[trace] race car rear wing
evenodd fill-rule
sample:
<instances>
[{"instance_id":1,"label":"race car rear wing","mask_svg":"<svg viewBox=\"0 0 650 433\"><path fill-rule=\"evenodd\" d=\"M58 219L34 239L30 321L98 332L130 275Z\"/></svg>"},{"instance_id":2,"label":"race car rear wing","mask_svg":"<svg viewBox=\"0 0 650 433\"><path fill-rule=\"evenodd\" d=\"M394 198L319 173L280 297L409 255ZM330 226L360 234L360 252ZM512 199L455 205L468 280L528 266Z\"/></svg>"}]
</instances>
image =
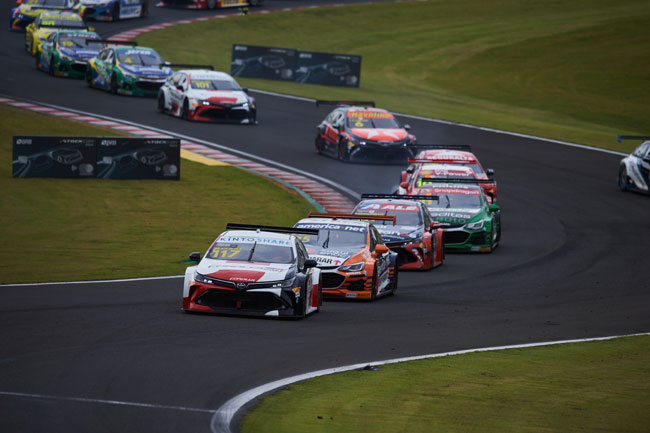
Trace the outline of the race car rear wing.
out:
<instances>
[{"instance_id":1,"label":"race car rear wing","mask_svg":"<svg viewBox=\"0 0 650 433\"><path fill-rule=\"evenodd\" d=\"M623 139L624 140L650 140L650 136L632 136L618 135L618 142L621 143Z\"/></svg>"},{"instance_id":2,"label":"race car rear wing","mask_svg":"<svg viewBox=\"0 0 650 433\"><path fill-rule=\"evenodd\" d=\"M94 43L102 43L108 45L122 45L137 46L138 44L137 42L133 41L109 40L111 39L91 39L89 38L84 41L86 45L90 44L91 42Z\"/></svg>"},{"instance_id":3,"label":"race car rear wing","mask_svg":"<svg viewBox=\"0 0 650 433\"><path fill-rule=\"evenodd\" d=\"M370 106L375 107L374 101L344 101L322 100L316 100L316 106L324 105L347 106L366 106L364 107Z\"/></svg>"},{"instance_id":4,"label":"race car rear wing","mask_svg":"<svg viewBox=\"0 0 650 433\"><path fill-rule=\"evenodd\" d=\"M308 214L308 218L324 218L341 219L364 220L391 221L395 226L396 222L396 217L394 216L364 215L356 214L332 213L321 213L311 212Z\"/></svg>"},{"instance_id":5,"label":"race car rear wing","mask_svg":"<svg viewBox=\"0 0 650 433\"><path fill-rule=\"evenodd\" d=\"M299 234L318 235L320 230L316 229L305 229L289 227L266 226L258 225L254 225L235 223L226 223L226 230L236 230L257 231L261 231L277 233L294 234Z\"/></svg>"},{"instance_id":6,"label":"race car rear wing","mask_svg":"<svg viewBox=\"0 0 650 433\"><path fill-rule=\"evenodd\" d=\"M408 161L409 164L420 163L436 163L436 161L434 160L423 158L409 158Z\"/></svg>"},{"instance_id":7,"label":"race car rear wing","mask_svg":"<svg viewBox=\"0 0 650 433\"><path fill-rule=\"evenodd\" d=\"M422 200L437 199L437 196L431 195L409 195L387 194L362 194L361 199L391 199L414 200Z\"/></svg>"},{"instance_id":8,"label":"race car rear wing","mask_svg":"<svg viewBox=\"0 0 650 433\"><path fill-rule=\"evenodd\" d=\"M446 178L425 178L419 179L424 183L458 183L481 184L495 184L497 180L491 179L482 180L480 179L473 179L454 177L448 177Z\"/></svg>"},{"instance_id":9,"label":"race car rear wing","mask_svg":"<svg viewBox=\"0 0 650 433\"><path fill-rule=\"evenodd\" d=\"M185 64L176 64L167 62L163 62L165 63L160 64L160 67L180 68L187 69L206 69L214 71L214 67L211 65L207 65Z\"/></svg>"},{"instance_id":10,"label":"race car rear wing","mask_svg":"<svg viewBox=\"0 0 650 433\"><path fill-rule=\"evenodd\" d=\"M407 146L413 148L426 150L427 149L431 150L435 149L452 150L457 150L471 152L471 145L463 145L441 144L411 144Z\"/></svg>"}]
</instances>

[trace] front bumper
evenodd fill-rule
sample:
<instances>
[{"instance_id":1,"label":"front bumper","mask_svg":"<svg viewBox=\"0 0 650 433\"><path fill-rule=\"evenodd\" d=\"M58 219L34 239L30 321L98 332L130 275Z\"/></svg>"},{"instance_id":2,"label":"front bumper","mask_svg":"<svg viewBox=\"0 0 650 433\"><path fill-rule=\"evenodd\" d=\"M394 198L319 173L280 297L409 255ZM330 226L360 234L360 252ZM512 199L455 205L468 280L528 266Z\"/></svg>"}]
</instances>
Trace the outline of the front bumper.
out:
<instances>
[{"instance_id":1,"label":"front bumper","mask_svg":"<svg viewBox=\"0 0 650 433\"><path fill-rule=\"evenodd\" d=\"M139 96L157 97L160 88L163 85L167 78L160 79L124 79L119 84L117 93L126 95Z\"/></svg>"},{"instance_id":2,"label":"front bumper","mask_svg":"<svg viewBox=\"0 0 650 433\"><path fill-rule=\"evenodd\" d=\"M79 60L62 60L55 66L54 75L59 76L74 78L85 78L87 69L88 65L87 62Z\"/></svg>"},{"instance_id":3,"label":"front bumper","mask_svg":"<svg viewBox=\"0 0 650 433\"><path fill-rule=\"evenodd\" d=\"M87 19L99 21L113 21L112 14L112 9L109 7L97 7L99 8L91 7L85 7L83 17Z\"/></svg>"},{"instance_id":4,"label":"front bumper","mask_svg":"<svg viewBox=\"0 0 650 433\"><path fill-rule=\"evenodd\" d=\"M371 299L372 295L372 276L369 276L364 272L344 273L337 270L330 270L321 268L322 286L322 292L325 297L356 299Z\"/></svg>"},{"instance_id":5,"label":"front bumper","mask_svg":"<svg viewBox=\"0 0 650 433\"><path fill-rule=\"evenodd\" d=\"M195 121L210 122L219 121L239 123L254 123L256 119L256 112L255 108L245 108L241 105L231 106L231 107L213 104L209 105L199 104L194 109L190 109L189 115L190 119Z\"/></svg>"},{"instance_id":6,"label":"front bumper","mask_svg":"<svg viewBox=\"0 0 650 433\"><path fill-rule=\"evenodd\" d=\"M424 269L427 265L425 262L425 255L422 242L418 242L414 243L405 243L401 245L391 245L390 249L397 253L397 263L399 270L419 270Z\"/></svg>"},{"instance_id":7,"label":"front bumper","mask_svg":"<svg viewBox=\"0 0 650 433\"><path fill-rule=\"evenodd\" d=\"M184 311L238 315L288 317L298 317L302 315L304 301L301 290L296 293L291 289L266 289L260 288L239 290L231 288L215 286L195 282L190 285L189 296L184 298L182 307Z\"/></svg>"},{"instance_id":8,"label":"front bumper","mask_svg":"<svg viewBox=\"0 0 650 433\"><path fill-rule=\"evenodd\" d=\"M466 230L462 228L455 228L451 229L444 229L444 247L446 251L471 252L491 252L494 246L491 241L491 232L484 230Z\"/></svg>"}]
</instances>

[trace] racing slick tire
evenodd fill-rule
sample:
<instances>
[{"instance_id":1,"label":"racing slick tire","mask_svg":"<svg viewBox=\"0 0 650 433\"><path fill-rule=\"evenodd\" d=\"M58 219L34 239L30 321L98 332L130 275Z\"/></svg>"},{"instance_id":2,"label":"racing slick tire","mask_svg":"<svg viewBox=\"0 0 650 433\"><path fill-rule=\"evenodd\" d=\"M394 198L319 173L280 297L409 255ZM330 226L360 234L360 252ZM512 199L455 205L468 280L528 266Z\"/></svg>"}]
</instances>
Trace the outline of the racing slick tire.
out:
<instances>
[{"instance_id":1,"label":"racing slick tire","mask_svg":"<svg viewBox=\"0 0 650 433\"><path fill-rule=\"evenodd\" d=\"M90 67L88 65L86 69L85 80L88 87L92 87L92 72Z\"/></svg>"},{"instance_id":2,"label":"racing slick tire","mask_svg":"<svg viewBox=\"0 0 650 433\"><path fill-rule=\"evenodd\" d=\"M41 58L40 51L35 57L35 65L37 70L40 70L41 66Z\"/></svg>"},{"instance_id":3,"label":"racing slick tire","mask_svg":"<svg viewBox=\"0 0 650 433\"><path fill-rule=\"evenodd\" d=\"M371 302L376 300L378 288L378 281L377 270L376 265L373 270L371 296L370 300Z\"/></svg>"},{"instance_id":4,"label":"racing slick tire","mask_svg":"<svg viewBox=\"0 0 650 433\"><path fill-rule=\"evenodd\" d=\"M186 98L183 103L181 117L185 120L189 120L189 104Z\"/></svg>"},{"instance_id":5,"label":"racing slick tire","mask_svg":"<svg viewBox=\"0 0 650 433\"><path fill-rule=\"evenodd\" d=\"M111 13L111 17L113 22L115 22L119 21L120 17L120 7L119 2L116 2L113 7Z\"/></svg>"},{"instance_id":6,"label":"racing slick tire","mask_svg":"<svg viewBox=\"0 0 650 433\"><path fill-rule=\"evenodd\" d=\"M322 278L323 277L319 278L319 286L318 299L318 303L317 307L316 312L319 312L321 308L323 302L322 283Z\"/></svg>"},{"instance_id":7,"label":"racing slick tire","mask_svg":"<svg viewBox=\"0 0 650 433\"><path fill-rule=\"evenodd\" d=\"M626 173L626 171L624 167L619 168L618 185L619 190L623 191L627 191L626 184L627 186L628 181L628 177Z\"/></svg>"},{"instance_id":8,"label":"racing slick tire","mask_svg":"<svg viewBox=\"0 0 650 433\"><path fill-rule=\"evenodd\" d=\"M53 56L51 56L49 61L48 70L48 74L52 76L56 75L55 74L55 67L54 60ZM40 55L41 54L37 53L37 57L40 57Z\"/></svg>"},{"instance_id":9,"label":"racing slick tire","mask_svg":"<svg viewBox=\"0 0 650 433\"><path fill-rule=\"evenodd\" d=\"M143 18L148 16L149 12L149 6L148 1L144 1L142 4L140 14L140 18Z\"/></svg>"},{"instance_id":10,"label":"racing slick tire","mask_svg":"<svg viewBox=\"0 0 650 433\"><path fill-rule=\"evenodd\" d=\"M110 92L113 94L117 94L118 92L118 87L117 78L115 74L113 73L111 77L110 88Z\"/></svg>"},{"instance_id":11,"label":"racing slick tire","mask_svg":"<svg viewBox=\"0 0 650 433\"><path fill-rule=\"evenodd\" d=\"M349 161L349 153L347 147L347 145L343 142L339 142L338 146L337 147L337 156L340 161L345 161L343 162Z\"/></svg>"},{"instance_id":12,"label":"racing slick tire","mask_svg":"<svg viewBox=\"0 0 650 433\"><path fill-rule=\"evenodd\" d=\"M157 107L158 111L162 113L165 113L165 97L163 92L160 92L158 96Z\"/></svg>"},{"instance_id":13,"label":"racing slick tire","mask_svg":"<svg viewBox=\"0 0 650 433\"><path fill-rule=\"evenodd\" d=\"M393 277L391 280L391 292L390 290L389 296L393 296L397 290L398 286L398 267L395 263Z\"/></svg>"},{"instance_id":14,"label":"racing slick tire","mask_svg":"<svg viewBox=\"0 0 650 433\"><path fill-rule=\"evenodd\" d=\"M317 154L322 154L323 148L322 143L318 137L316 137L315 141L314 141Z\"/></svg>"},{"instance_id":15,"label":"racing slick tire","mask_svg":"<svg viewBox=\"0 0 650 433\"><path fill-rule=\"evenodd\" d=\"M207 9L212 10L216 8L217 1L215 0L208 0L207 3Z\"/></svg>"}]
</instances>

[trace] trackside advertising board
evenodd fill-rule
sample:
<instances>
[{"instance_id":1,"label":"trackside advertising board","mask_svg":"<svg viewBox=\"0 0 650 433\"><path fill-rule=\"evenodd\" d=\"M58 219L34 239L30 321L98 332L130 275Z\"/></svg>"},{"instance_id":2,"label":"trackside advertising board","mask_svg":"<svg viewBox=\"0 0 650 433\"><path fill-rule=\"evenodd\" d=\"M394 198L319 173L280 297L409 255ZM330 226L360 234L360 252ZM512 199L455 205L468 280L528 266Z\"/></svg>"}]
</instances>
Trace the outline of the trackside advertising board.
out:
<instances>
[{"instance_id":1,"label":"trackside advertising board","mask_svg":"<svg viewBox=\"0 0 650 433\"><path fill-rule=\"evenodd\" d=\"M91 137L62 137L40 136L13 136L13 152L12 169L13 177L43 177L66 178L94 178L96 174L96 152L95 139Z\"/></svg>"},{"instance_id":2,"label":"trackside advertising board","mask_svg":"<svg viewBox=\"0 0 650 433\"><path fill-rule=\"evenodd\" d=\"M124 137L63 137L41 136L13 136L13 156L12 167L13 177L91 178L118 179L157 179L180 180L180 139L155 139Z\"/></svg>"},{"instance_id":3,"label":"trackside advertising board","mask_svg":"<svg viewBox=\"0 0 650 433\"><path fill-rule=\"evenodd\" d=\"M234 44L232 48L231 75L243 77L284 80L303 83L336 86L359 87L361 67L361 56L331 53L294 50L292 49Z\"/></svg>"}]
</instances>

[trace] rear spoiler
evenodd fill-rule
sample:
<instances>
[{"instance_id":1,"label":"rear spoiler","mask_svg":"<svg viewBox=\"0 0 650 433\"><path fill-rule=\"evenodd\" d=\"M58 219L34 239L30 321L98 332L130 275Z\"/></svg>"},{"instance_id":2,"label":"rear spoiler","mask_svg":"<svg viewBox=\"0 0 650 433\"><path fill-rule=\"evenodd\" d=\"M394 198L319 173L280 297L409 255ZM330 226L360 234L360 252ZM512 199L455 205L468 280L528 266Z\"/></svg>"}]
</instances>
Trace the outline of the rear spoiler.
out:
<instances>
[{"instance_id":1,"label":"rear spoiler","mask_svg":"<svg viewBox=\"0 0 650 433\"><path fill-rule=\"evenodd\" d=\"M618 135L618 137L617 139L620 144L622 141L623 140L650 140L650 136L632 136Z\"/></svg>"},{"instance_id":2,"label":"rear spoiler","mask_svg":"<svg viewBox=\"0 0 650 433\"><path fill-rule=\"evenodd\" d=\"M431 164L439 163L435 160L434 160L423 158L409 158L408 161L409 164L418 163L433 163Z\"/></svg>"},{"instance_id":3,"label":"rear spoiler","mask_svg":"<svg viewBox=\"0 0 650 433\"><path fill-rule=\"evenodd\" d=\"M294 234L299 234L318 235L320 230L314 229L304 229L289 227L265 226L258 225L254 225L235 223L226 223L226 230L234 230L261 231L277 233Z\"/></svg>"},{"instance_id":4,"label":"rear spoiler","mask_svg":"<svg viewBox=\"0 0 650 433\"><path fill-rule=\"evenodd\" d=\"M159 65L161 66L159 67L181 68L194 69L208 69L214 71L214 67L211 65L207 65L185 64L177 64L166 62L163 63Z\"/></svg>"},{"instance_id":5,"label":"rear spoiler","mask_svg":"<svg viewBox=\"0 0 650 433\"><path fill-rule=\"evenodd\" d=\"M316 100L316 106L325 105L348 106L370 106L375 107L374 101L343 101L323 100Z\"/></svg>"},{"instance_id":6,"label":"rear spoiler","mask_svg":"<svg viewBox=\"0 0 650 433\"><path fill-rule=\"evenodd\" d=\"M414 200L425 200L429 199L436 198L436 196L430 195L409 195L387 194L362 194L361 199L391 199Z\"/></svg>"},{"instance_id":7,"label":"rear spoiler","mask_svg":"<svg viewBox=\"0 0 650 433\"><path fill-rule=\"evenodd\" d=\"M410 144L409 147L421 149L425 150L426 149L438 149L457 150L471 152L471 145L463 145L441 144Z\"/></svg>"},{"instance_id":8,"label":"rear spoiler","mask_svg":"<svg viewBox=\"0 0 650 433\"><path fill-rule=\"evenodd\" d=\"M324 218L341 219L364 220L391 221L395 225L396 221L396 217L392 216L363 215L357 214L331 213L319 213L311 212L308 214L308 218Z\"/></svg>"},{"instance_id":9,"label":"rear spoiler","mask_svg":"<svg viewBox=\"0 0 650 433\"><path fill-rule=\"evenodd\" d=\"M482 184L489 183L493 184L497 181L493 179L482 180L478 179L473 179L453 177L449 177L447 178L421 178L422 182L427 183L449 183L447 184L459 183Z\"/></svg>"},{"instance_id":10,"label":"rear spoiler","mask_svg":"<svg viewBox=\"0 0 650 433\"><path fill-rule=\"evenodd\" d=\"M85 39L85 42L87 46L90 42L95 43L101 43L109 45L124 45L137 46L138 44L137 42L133 41L122 41L118 40L102 39L93 39L87 38L89 39Z\"/></svg>"}]
</instances>

